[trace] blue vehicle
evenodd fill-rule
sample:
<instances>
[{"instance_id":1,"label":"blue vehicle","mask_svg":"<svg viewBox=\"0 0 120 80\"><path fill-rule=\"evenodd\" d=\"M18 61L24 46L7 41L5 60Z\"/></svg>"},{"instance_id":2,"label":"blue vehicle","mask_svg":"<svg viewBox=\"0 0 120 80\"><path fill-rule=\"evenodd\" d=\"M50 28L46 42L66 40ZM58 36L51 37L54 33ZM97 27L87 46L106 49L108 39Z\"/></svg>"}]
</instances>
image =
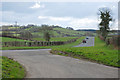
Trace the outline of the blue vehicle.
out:
<instances>
[{"instance_id":1,"label":"blue vehicle","mask_svg":"<svg viewBox=\"0 0 120 80\"><path fill-rule=\"evenodd\" d=\"M85 39L90 39L88 37Z\"/></svg>"}]
</instances>

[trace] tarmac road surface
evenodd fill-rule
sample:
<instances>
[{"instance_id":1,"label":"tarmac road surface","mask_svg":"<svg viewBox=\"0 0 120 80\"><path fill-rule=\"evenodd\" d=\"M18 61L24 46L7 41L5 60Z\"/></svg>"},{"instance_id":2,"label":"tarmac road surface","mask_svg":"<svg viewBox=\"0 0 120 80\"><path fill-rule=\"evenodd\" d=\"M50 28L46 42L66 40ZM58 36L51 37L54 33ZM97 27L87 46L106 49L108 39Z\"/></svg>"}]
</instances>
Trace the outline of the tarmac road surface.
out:
<instances>
[{"instance_id":1,"label":"tarmac road surface","mask_svg":"<svg viewBox=\"0 0 120 80\"><path fill-rule=\"evenodd\" d=\"M87 47L94 46L94 37L87 37L89 38L84 40L86 40L86 43L82 43L76 46L73 47Z\"/></svg>"},{"instance_id":2,"label":"tarmac road surface","mask_svg":"<svg viewBox=\"0 0 120 80\"><path fill-rule=\"evenodd\" d=\"M4 50L2 51L2 55L5 56L12 58L16 60L20 63L25 66L27 73L26 79L27 78L117 78L118 76L118 68L110 67L103 65L91 62L78 59L76 59L69 57L62 56L58 55L54 55L50 53L49 54L50 49L37 49L35 50Z\"/></svg>"}]
</instances>

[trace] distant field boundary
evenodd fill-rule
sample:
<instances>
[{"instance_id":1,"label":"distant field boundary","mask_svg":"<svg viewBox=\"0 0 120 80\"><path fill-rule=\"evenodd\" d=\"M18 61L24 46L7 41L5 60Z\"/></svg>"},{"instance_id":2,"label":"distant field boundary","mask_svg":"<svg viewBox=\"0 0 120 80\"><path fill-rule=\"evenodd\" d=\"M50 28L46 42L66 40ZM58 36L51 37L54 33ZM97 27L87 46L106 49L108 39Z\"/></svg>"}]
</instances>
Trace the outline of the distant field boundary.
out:
<instances>
[{"instance_id":1,"label":"distant field boundary","mask_svg":"<svg viewBox=\"0 0 120 80\"><path fill-rule=\"evenodd\" d=\"M67 41L51 41L49 42L45 41L41 41L27 42L16 41L10 42L0 42L0 43L2 46L3 47L7 47L14 46L18 47L23 46L31 47L36 46L49 46L58 45L62 45L74 42L79 38L74 38L76 39L72 39Z\"/></svg>"},{"instance_id":2,"label":"distant field boundary","mask_svg":"<svg viewBox=\"0 0 120 80\"><path fill-rule=\"evenodd\" d=\"M18 39L27 40L34 41L34 40L26 38L16 37L17 36L12 36L0 35L0 37L14 38Z\"/></svg>"}]
</instances>

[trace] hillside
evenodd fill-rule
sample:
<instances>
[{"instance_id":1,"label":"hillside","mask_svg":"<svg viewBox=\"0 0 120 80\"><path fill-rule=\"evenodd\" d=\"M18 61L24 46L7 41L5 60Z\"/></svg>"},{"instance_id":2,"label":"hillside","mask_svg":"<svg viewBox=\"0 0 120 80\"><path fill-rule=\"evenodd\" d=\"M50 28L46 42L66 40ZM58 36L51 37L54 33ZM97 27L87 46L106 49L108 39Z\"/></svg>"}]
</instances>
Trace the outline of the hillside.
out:
<instances>
[{"instance_id":1,"label":"hillside","mask_svg":"<svg viewBox=\"0 0 120 80\"><path fill-rule=\"evenodd\" d=\"M2 42L9 42L16 41L20 41L25 42L23 41L27 41L29 40L25 40L13 38L4 37L0 37L0 40L2 40Z\"/></svg>"},{"instance_id":2,"label":"hillside","mask_svg":"<svg viewBox=\"0 0 120 80\"><path fill-rule=\"evenodd\" d=\"M40 31L39 32L40 26L28 26L30 27L26 26L14 27L4 27L3 25L2 31L5 32L10 32L8 33L14 36L20 36L20 33L24 31L29 31L33 36L33 38L43 37L43 33L44 32ZM52 33L51 31L51 36L54 37L78 37L86 35L86 33L89 34L93 34L94 36L95 32L85 31L80 31L72 30L60 27L52 27L53 29Z\"/></svg>"},{"instance_id":3,"label":"hillside","mask_svg":"<svg viewBox=\"0 0 120 80\"><path fill-rule=\"evenodd\" d=\"M53 28L53 30L61 36L63 37L66 36L81 36L85 34L85 32L83 31L77 31L64 28Z\"/></svg>"}]
</instances>

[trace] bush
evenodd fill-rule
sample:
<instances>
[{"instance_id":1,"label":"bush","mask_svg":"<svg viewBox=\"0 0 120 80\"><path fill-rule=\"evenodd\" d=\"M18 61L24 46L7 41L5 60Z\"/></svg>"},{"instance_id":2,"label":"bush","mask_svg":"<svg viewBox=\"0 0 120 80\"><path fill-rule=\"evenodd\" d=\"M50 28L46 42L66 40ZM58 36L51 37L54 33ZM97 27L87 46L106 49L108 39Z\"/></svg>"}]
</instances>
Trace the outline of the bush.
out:
<instances>
[{"instance_id":1,"label":"bush","mask_svg":"<svg viewBox=\"0 0 120 80\"><path fill-rule=\"evenodd\" d=\"M105 41L107 45L112 44L115 48L119 48L120 50L120 36L112 36L111 38L107 38Z\"/></svg>"},{"instance_id":2,"label":"bush","mask_svg":"<svg viewBox=\"0 0 120 80\"><path fill-rule=\"evenodd\" d=\"M120 47L120 36L113 36L112 38L113 44L115 47Z\"/></svg>"}]
</instances>

